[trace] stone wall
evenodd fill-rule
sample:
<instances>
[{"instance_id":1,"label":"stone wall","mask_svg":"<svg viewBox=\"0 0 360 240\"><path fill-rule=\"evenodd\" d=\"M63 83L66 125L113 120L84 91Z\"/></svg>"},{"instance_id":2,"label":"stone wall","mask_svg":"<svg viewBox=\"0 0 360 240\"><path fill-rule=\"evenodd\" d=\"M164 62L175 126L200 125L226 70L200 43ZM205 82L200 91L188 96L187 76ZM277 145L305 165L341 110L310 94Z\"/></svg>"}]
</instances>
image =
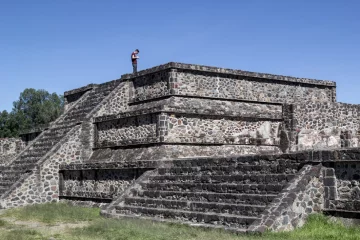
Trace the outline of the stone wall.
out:
<instances>
[{"instance_id":1,"label":"stone wall","mask_svg":"<svg viewBox=\"0 0 360 240\"><path fill-rule=\"evenodd\" d=\"M337 189L337 199L348 200L360 200L360 161L358 162L346 162L336 163L335 166L336 185Z\"/></svg>"},{"instance_id":2,"label":"stone wall","mask_svg":"<svg viewBox=\"0 0 360 240\"><path fill-rule=\"evenodd\" d=\"M129 80L124 82L120 83L118 87L109 95L107 99L103 104L100 109L96 112L94 116L97 117L105 115L110 115L120 113L128 110L129 106L130 98L130 84Z\"/></svg>"},{"instance_id":3,"label":"stone wall","mask_svg":"<svg viewBox=\"0 0 360 240\"><path fill-rule=\"evenodd\" d=\"M197 143L220 144L248 144L271 145L279 145L279 132L280 122L276 121L263 121L256 119L252 120L244 120L220 118L216 116L203 116L181 115L171 114L167 116L167 134L165 137L165 142L172 143Z\"/></svg>"},{"instance_id":4,"label":"stone wall","mask_svg":"<svg viewBox=\"0 0 360 240\"><path fill-rule=\"evenodd\" d=\"M333 213L336 216L340 216L350 218L356 218L357 213L360 212L360 169L360 161L350 161L344 158L345 160L330 164L324 164L327 166L326 177L324 181L326 187L325 196L325 205L326 211Z\"/></svg>"},{"instance_id":5,"label":"stone wall","mask_svg":"<svg viewBox=\"0 0 360 240\"><path fill-rule=\"evenodd\" d=\"M24 149L25 149L26 145L21 139L13 138L3 138L5 139L0 139L0 165L9 163L14 157Z\"/></svg>"},{"instance_id":6,"label":"stone wall","mask_svg":"<svg viewBox=\"0 0 360 240\"><path fill-rule=\"evenodd\" d=\"M275 119L282 120L282 105L280 104L259 103L242 101L215 100L215 99L192 98L184 97L171 97L167 103L163 103L163 110L171 113L187 113L207 115L216 116L224 116L222 117L230 116L246 118L269 119Z\"/></svg>"},{"instance_id":7,"label":"stone wall","mask_svg":"<svg viewBox=\"0 0 360 240\"><path fill-rule=\"evenodd\" d=\"M145 171L139 171L139 169L90 169L86 170L81 170L63 171L59 174L62 174L62 181L60 184L61 188L60 193L61 198L65 198L72 199L70 198L81 199L111 199L121 193L141 175Z\"/></svg>"},{"instance_id":8,"label":"stone wall","mask_svg":"<svg viewBox=\"0 0 360 240\"><path fill-rule=\"evenodd\" d=\"M341 103L321 103L307 102L303 104L296 104L294 107L294 116L295 122L294 126L297 131L296 142L291 150L293 151L309 149L335 148L344 147L359 147L359 139L358 132L360 128L359 116L360 110L360 105L347 104Z\"/></svg>"},{"instance_id":9,"label":"stone wall","mask_svg":"<svg viewBox=\"0 0 360 240\"><path fill-rule=\"evenodd\" d=\"M135 144L144 143L149 144L147 143L157 142L157 136L156 132L157 130L158 114L151 114L147 115L137 116L125 118L102 122L97 124L97 140L96 145L104 147L105 146L117 146Z\"/></svg>"},{"instance_id":10,"label":"stone wall","mask_svg":"<svg viewBox=\"0 0 360 240\"><path fill-rule=\"evenodd\" d=\"M23 175L22 179L21 179L10 188L9 192L0 197L0 207L7 208L21 206L36 203L42 203L59 200L59 165L63 163L80 163L81 161L80 155L82 147L80 136L81 130L81 126L77 126L69 132L54 148L53 152L48 153L48 155L38 163L37 167L30 173Z\"/></svg>"},{"instance_id":11,"label":"stone wall","mask_svg":"<svg viewBox=\"0 0 360 240\"><path fill-rule=\"evenodd\" d=\"M177 85L176 94L183 95L232 99L240 99L253 101L268 102L293 103L305 101L324 102L331 102L333 97L332 94L332 88L319 86L308 86L300 84L290 83L282 83L261 79L249 79L239 76L224 75L220 74L185 70L179 70L177 73Z\"/></svg>"},{"instance_id":12,"label":"stone wall","mask_svg":"<svg viewBox=\"0 0 360 240\"><path fill-rule=\"evenodd\" d=\"M351 161L344 159L343 161L337 162L333 164L326 164L328 168L327 169L325 182L327 190L325 198L326 200L326 209L331 210L360 211L359 198L360 200L360 161Z\"/></svg>"},{"instance_id":13,"label":"stone wall","mask_svg":"<svg viewBox=\"0 0 360 240\"><path fill-rule=\"evenodd\" d=\"M25 148L25 144L21 139L13 138L3 138L5 139L0 139L0 155L6 155L19 153L21 151Z\"/></svg>"},{"instance_id":14,"label":"stone wall","mask_svg":"<svg viewBox=\"0 0 360 240\"><path fill-rule=\"evenodd\" d=\"M170 97L168 99L133 105L129 107L133 111L126 111L115 114L96 117L94 121L96 125L97 132L95 141L97 147L102 147L123 146L136 144L167 143L223 144L243 144L266 145L279 145L279 132L281 127L282 117L282 106L277 104L267 104L236 101L230 101L203 99L192 99L181 97Z\"/></svg>"},{"instance_id":15,"label":"stone wall","mask_svg":"<svg viewBox=\"0 0 360 240\"><path fill-rule=\"evenodd\" d=\"M95 87L97 86L94 84L89 84L89 85L79 88L64 92L64 109L65 111L72 107L74 105L75 105L78 100L88 91L89 91Z\"/></svg>"},{"instance_id":16,"label":"stone wall","mask_svg":"<svg viewBox=\"0 0 360 240\"><path fill-rule=\"evenodd\" d=\"M138 102L161 97L166 96L170 94L169 80L170 76L169 71L160 71L156 72L146 75L135 77L131 83L132 87L130 94L132 102Z\"/></svg>"},{"instance_id":17,"label":"stone wall","mask_svg":"<svg viewBox=\"0 0 360 240\"><path fill-rule=\"evenodd\" d=\"M169 63L131 75L123 75L122 80L132 80L133 90L130 90L132 102L138 102L171 95L180 95L213 98L234 99L265 102L292 103L308 101L321 102L332 102L336 101L335 86L335 82L325 81L321 81L267 74L255 73L237 70L224 69L204 66L176 63Z\"/></svg>"},{"instance_id":18,"label":"stone wall","mask_svg":"<svg viewBox=\"0 0 360 240\"><path fill-rule=\"evenodd\" d=\"M135 144L168 143L218 144L262 145L279 145L279 134L281 122L279 120L265 121L257 119L250 119L240 120L239 118L203 115L183 114L150 113L148 114L103 121L95 123L97 127L96 140L96 147L126 146Z\"/></svg>"},{"instance_id":19,"label":"stone wall","mask_svg":"<svg viewBox=\"0 0 360 240\"><path fill-rule=\"evenodd\" d=\"M306 219L309 214L322 211L324 208L324 195L323 172L321 166L317 166L305 165L297 175L272 202L262 214L259 220L255 221L249 228L249 232L263 232L267 230L280 231L285 231L292 230L296 227L300 227L305 223Z\"/></svg>"},{"instance_id":20,"label":"stone wall","mask_svg":"<svg viewBox=\"0 0 360 240\"><path fill-rule=\"evenodd\" d=\"M100 149L96 149L91 157L88 161L91 162L112 162L123 161L156 160L163 160L181 158L186 158L198 156L199 157L212 157L240 155L269 154L278 154L282 151L276 146L267 146L245 145L195 145L164 144L160 145L136 146L130 148L124 148L114 149L108 148Z\"/></svg>"}]
</instances>

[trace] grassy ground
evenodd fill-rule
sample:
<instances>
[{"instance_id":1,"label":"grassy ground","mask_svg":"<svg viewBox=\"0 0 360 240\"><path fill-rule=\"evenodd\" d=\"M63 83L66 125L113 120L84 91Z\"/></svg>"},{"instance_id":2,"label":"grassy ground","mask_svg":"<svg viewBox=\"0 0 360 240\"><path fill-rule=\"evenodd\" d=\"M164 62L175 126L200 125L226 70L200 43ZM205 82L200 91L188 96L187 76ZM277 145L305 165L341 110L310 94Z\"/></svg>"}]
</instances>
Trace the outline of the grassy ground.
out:
<instances>
[{"instance_id":1,"label":"grassy ground","mask_svg":"<svg viewBox=\"0 0 360 240\"><path fill-rule=\"evenodd\" d=\"M207 230L174 224L155 223L150 221L136 220L124 220L104 219L99 214L99 209L93 208L86 208L70 206L62 203L57 205L53 203L8 210L0 215L0 240L47 240L51 239L62 240L174 240L260 240L264 239L275 240L315 240L332 239L360 240L360 228L346 228L342 224L329 221L327 217L320 215L312 215L305 226L292 232L280 233L267 233L261 236L236 235L217 230Z\"/></svg>"}]
</instances>

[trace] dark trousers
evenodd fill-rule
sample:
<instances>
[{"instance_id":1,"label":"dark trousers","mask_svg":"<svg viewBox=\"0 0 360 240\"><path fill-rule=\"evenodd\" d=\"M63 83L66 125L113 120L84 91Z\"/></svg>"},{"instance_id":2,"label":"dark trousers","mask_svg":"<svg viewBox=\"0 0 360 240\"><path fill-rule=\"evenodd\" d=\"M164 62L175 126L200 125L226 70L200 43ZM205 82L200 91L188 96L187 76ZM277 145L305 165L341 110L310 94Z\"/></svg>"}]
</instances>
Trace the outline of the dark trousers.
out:
<instances>
[{"instance_id":1,"label":"dark trousers","mask_svg":"<svg viewBox=\"0 0 360 240\"><path fill-rule=\"evenodd\" d=\"M132 64L133 68L133 73L136 73L137 71L137 64L132 63L134 64Z\"/></svg>"}]
</instances>

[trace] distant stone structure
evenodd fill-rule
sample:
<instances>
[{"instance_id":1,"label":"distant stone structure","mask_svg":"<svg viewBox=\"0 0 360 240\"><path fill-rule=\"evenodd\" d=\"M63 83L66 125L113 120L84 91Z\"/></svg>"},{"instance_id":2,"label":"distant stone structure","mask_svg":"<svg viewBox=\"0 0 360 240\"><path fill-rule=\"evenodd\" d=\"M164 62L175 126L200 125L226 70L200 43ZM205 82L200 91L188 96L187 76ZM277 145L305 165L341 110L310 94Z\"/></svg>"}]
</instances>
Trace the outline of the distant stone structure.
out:
<instances>
[{"instance_id":1,"label":"distant stone structure","mask_svg":"<svg viewBox=\"0 0 360 240\"><path fill-rule=\"evenodd\" d=\"M100 84L91 84L81 88L65 92L65 112L47 127L24 133L21 137L28 145L14 157L3 157L0 173L0 202L2 209L30 204L64 200L81 204L102 206L102 214L112 217L135 217L163 221L183 222L191 225L222 228L238 232L261 232L265 230L290 230L303 224L308 214L320 211L335 215L358 217L360 212L360 172L359 123L360 105L336 103L336 82L283 76L179 63L169 63L132 74L125 74L120 79Z\"/></svg>"}]
</instances>

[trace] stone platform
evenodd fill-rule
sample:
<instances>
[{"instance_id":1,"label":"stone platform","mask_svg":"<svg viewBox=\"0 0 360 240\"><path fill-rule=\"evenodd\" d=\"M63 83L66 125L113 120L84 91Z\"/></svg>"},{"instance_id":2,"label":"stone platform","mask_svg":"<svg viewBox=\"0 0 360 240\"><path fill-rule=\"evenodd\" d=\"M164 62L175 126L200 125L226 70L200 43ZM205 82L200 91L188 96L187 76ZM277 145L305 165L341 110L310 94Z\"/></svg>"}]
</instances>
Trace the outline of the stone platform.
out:
<instances>
[{"instance_id":1,"label":"stone platform","mask_svg":"<svg viewBox=\"0 0 360 240\"><path fill-rule=\"evenodd\" d=\"M219 227L239 232L273 230L287 230L302 225L308 213L324 211L330 212L359 211L357 201L359 194L359 119L360 105L336 102L336 82L251 72L180 63L169 63L132 74L125 74L119 79L101 84L92 84L65 92L65 113L45 128L40 128L22 135L27 144L12 156L0 155L0 207L6 208L53 201L66 200L84 204L91 203L103 207L103 214L115 217L138 217L162 221L175 221L198 226Z\"/></svg>"}]
</instances>

